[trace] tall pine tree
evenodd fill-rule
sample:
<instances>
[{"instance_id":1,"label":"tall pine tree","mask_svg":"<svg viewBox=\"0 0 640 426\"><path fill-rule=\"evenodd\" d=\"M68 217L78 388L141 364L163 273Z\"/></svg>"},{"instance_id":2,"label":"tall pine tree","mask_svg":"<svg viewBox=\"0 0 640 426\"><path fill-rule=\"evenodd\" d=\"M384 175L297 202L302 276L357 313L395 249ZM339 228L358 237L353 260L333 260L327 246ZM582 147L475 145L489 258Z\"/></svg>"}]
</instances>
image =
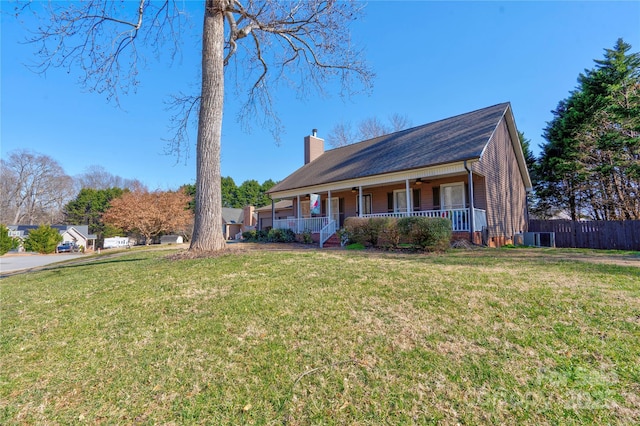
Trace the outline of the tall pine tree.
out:
<instances>
[{"instance_id":1,"label":"tall pine tree","mask_svg":"<svg viewBox=\"0 0 640 426\"><path fill-rule=\"evenodd\" d=\"M554 117L545 129L544 136L547 142L542 147L539 175L541 180L538 195L542 200L538 208L548 215L557 210L565 211L575 220L584 217L600 220L640 219L640 53L630 53L631 46L619 38L613 49L605 49L604 59L595 61L596 67L586 71L578 77L578 86L553 112Z\"/></svg>"}]
</instances>

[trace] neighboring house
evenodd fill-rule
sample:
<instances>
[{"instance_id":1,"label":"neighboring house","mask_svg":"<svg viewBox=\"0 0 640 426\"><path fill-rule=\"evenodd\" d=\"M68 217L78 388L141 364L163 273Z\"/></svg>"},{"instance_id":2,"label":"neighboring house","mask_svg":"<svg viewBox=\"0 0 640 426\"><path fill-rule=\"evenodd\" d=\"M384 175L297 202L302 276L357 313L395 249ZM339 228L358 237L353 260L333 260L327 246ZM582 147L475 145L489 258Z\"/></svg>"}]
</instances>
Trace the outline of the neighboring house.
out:
<instances>
[{"instance_id":1,"label":"neighboring house","mask_svg":"<svg viewBox=\"0 0 640 426\"><path fill-rule=\"evenodd\" d=\"M272 199L289 200L292 205L292 217L272 219L276 228L290 228L299 233L307 229L320 234L321 243L342 226L346 217L397 217L412 216L445 217L451 220L455 238L466 238L476 243L499 246L513 241L514 235L527 230L527 193L532 188L510 103L502 103L497 105L324 152L324 141L313 134L304 138L304 165L268 191ZM320 209L316 215L310 211L310 200L320 199Z\"/></svg>"},{"instance_id":2,"label":"neighboring house","mask_svg":"<svg viewBox=\"0 0 640 426\"><path fill-rule=\"evenodd\" d=\"M57 229L63 238L63 243L75 243L76 245L84 247L85 250L94 250L97 236L89 233L88 225L51 225L51 228ZM37 229L40 226L34 225L9 225L8 228L10 231L10 236L16 237L22 240L27 236L29 231L33 229Z\"/></svg>"},{"instance_id":3,"label":"neighboring house","mask_svg":"<svg viewBox=\"0 0 640 426\"><path fill-rule=\"evenodd\" d=\"M247 206L242 209L230 208L223 207L222 212L223 232L226 239L239 239L242 232L255 228L257 217L253 206Z\"/></svg>"},{"instance_id":4,"label":"neighboring house","mask_svg":"<svg viewBox=\"0 0 640 426\"><path fill-rule=\"evenodd\" d=\"M256 209L257 217L257 228L261 230L268 230L272 228L273 224L273 216L276 220L279 219L294 218L293 201L289 199L275 202L271 205L264 206Z\"/></svg>"}]
</instances>

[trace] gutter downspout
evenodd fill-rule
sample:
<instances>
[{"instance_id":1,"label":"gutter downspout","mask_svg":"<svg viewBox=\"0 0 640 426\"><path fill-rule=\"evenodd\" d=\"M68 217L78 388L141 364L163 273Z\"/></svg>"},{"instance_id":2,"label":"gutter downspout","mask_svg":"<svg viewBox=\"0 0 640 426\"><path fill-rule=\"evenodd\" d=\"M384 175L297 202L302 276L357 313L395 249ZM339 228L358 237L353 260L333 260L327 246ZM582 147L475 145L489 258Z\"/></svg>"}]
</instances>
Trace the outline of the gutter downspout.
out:
<instances>
[{"instance_id":1,"label":"gutter downspout","mask_svg":"<svg viewBox=\"0 0 640 426\"><path fill-rule=\"evenodd\" d=\"M470 230L470 241L473 245L474 242L475 222L475 214L474 199L473 192L474 194L473 183L473 178L472 169L467 166L467 160L464 160L464 167L466 171L467 169L468 175L468 181L470 217L470 222L469 226Z\"/></svg>"}]
</instances>

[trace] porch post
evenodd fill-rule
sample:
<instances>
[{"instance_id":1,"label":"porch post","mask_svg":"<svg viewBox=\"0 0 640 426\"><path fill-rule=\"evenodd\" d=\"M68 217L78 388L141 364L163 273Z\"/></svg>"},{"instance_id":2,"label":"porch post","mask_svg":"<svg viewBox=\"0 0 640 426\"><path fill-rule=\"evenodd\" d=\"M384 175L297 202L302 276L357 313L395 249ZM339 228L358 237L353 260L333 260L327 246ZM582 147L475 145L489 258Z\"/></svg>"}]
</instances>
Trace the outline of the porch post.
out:
<instances>
[{"instance_id":1,"label":"porch post","mask_svg":"<svg viewBox=\"0 0 640 426\"><path fill-rule=\"evenodd\" d=\"M469 225L470 235L470 240L473 244L473 240L475 229L475 214L474 203L473 176L472 169L468 167L468 177L469 199L469 213L470 221ZM467 165L465 160L465 169Z\"/></svg>"},{"instance_id":2,"label":"porch post","mask_svg":"<svg viewBox=\"0 0 640 426\"><path fill-rule=\"evenodd\" d=\"M272 198L271 203L272 221L272 228L276 227L275 226L275 202Z\"/></svg>"},{"instance_id":3,"label":"porch post","mask_svg":"<svg viewBox=\"0 0 640 426\"><path fill-rule=\"evenodd\" d=\"M407 216L410 216L410 211L412 210L411 199L411 195L410 188L409 179L407 179L405 180L406 192L406 198L407 212Z\"/></svg>"},{"instance_id":4,"label":"porch post","mask_svg":"<svg viewBox=\"0 0 640 426\"><path fill-rule=\"evenodd\" d=\"M297 201L296 210L296 219L295 224L296 222L296 233L300 233L300 226L301 220L300 222L301 215L300 196L298 193L296 200Z\"/></svg>"},{"instance_id":5,"label":"porch post","mask_svg":"<svg viewBox=\"0 0 640 426\"><path fill-rule=\"evenodd\" d=\"M331 190L328 190L327 209L327 213L328 219L327 223L329 223L332 217L331 213Z\"/></svg>"},{"instance_id":6,"label":"porch post","mask_svg":"<svg viewBox=\"0 0 640 426\"><path fill-rule=\"evenodd\" d=\"M359 186L358 204L359 208L358 210L359 214L359 218L363 216L363 212L362 195L362 186Z\"/></svg>"}]
</instances>

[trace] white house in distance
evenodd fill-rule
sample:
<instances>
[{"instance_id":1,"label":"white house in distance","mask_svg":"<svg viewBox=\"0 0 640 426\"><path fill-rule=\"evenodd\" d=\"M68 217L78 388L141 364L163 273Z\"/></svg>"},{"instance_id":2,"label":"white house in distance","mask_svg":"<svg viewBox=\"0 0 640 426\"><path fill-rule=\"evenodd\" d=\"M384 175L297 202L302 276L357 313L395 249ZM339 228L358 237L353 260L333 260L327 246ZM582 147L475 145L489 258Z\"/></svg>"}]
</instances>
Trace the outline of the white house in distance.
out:
<instances>
[{"instance_id":1,"label":"white house in distance","mask_svg":"<svg viewBox=\"0 0 640 426\"><path fill-rule=\"evenodd\" d=\"M131 248L131 243L129 237L123 237L117 236L113 237L105 238L103 244L103 249L116 248Z\"/></svg>"},{"instance_id":2,"label":"white house in distance","mask_svg":"<svg viewBox=\"0 0 640 426\"><path fill-rule=\"evenodd\" d=\"M71 243L75 244L79 247L84 247L85 250L94 250L97 237L95 234L89 234L88 225L51 225L51 228L57 229L63 239L62 243ZM18 238L22 241L28 234L30 230L39 228L39 225L8 225L9 232L9 236Z\"/></svg>"}]
</instances>

